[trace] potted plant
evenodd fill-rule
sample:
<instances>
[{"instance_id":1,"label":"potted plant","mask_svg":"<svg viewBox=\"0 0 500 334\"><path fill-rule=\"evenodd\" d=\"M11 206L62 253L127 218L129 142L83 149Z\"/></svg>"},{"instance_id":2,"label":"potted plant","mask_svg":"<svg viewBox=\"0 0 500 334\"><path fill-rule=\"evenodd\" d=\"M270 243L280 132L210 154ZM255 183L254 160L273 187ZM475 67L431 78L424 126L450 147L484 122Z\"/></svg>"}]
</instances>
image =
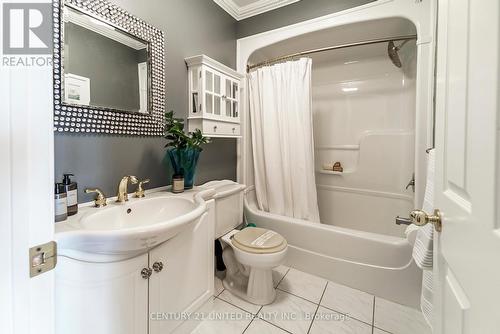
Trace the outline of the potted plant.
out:
<instances>
[{"instance_id":1,"label":"potted plant","mask_svg":"<svg viewBox=\"0 0 500 334\"><path fill-rule=\"evenodd\" d=\"M165 119L166 123L165 128L165 138L169 141L165 146L173 168L176 175L183 175L184 179L184 189L190 189L193 187L196 168L200 153L202 149L201 145L208 143L209 139L203 136L200 130L198 129L187 135L184 130L184 120L182 119L174 118L174 111L165 112Z\"/></svg>"}]
</instances>

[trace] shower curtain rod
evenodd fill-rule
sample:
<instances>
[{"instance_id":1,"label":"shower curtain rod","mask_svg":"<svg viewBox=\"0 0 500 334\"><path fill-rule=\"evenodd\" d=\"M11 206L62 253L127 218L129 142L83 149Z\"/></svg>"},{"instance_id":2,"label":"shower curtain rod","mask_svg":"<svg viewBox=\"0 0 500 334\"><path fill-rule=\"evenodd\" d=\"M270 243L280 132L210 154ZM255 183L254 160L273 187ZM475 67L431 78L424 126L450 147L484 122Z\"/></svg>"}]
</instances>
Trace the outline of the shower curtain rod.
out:
<instances>
[{"instance_id":1,"label":"shower curtain rod","mask_svg":"<svg viewBox=\"0 0 500 334\"><path fill-rule=\"evenodd\" d=\"M264 66L270 65L282 61L306 55L327 51L357 46L374 44L392 41L412 40L417 38L417 35L405 35L403 36L399 36L368 40L351 43L337 45L321 48L309 50L283 56L268 60L252 65L247 65L247 74L250 70Z\"/></svg>"}]
</instances>

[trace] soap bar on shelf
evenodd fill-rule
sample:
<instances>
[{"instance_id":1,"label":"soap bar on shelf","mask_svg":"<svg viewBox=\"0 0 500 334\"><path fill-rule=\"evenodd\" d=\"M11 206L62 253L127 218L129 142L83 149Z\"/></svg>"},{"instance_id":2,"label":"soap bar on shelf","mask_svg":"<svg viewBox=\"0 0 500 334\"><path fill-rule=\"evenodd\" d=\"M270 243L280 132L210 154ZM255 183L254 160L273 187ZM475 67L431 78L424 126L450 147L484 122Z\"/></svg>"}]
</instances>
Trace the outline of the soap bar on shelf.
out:
<instances>
[{"instance_id":1,"label":"soap bar on shelf","mask_svg":"<svg viewBox=\"0 0 500 334\"><path fill-rule=\"evenodd\" d=\"M328 170L332 171L333 169L333 163L325 163L325 165L324 163L322 167L323 169L324 170Z\"/></svg>"},{"instance_id":2,"label":"soap bar on shelf","mask_svg":"<svg viewBox=\"0 0 500 334\"><path fill-rule=\"evenodd\" d=\"M338 172L343 172L343 168L340 162L337 162L333 163L326 163L322 165L323 170Z\"/></svg>"},{"instance_id":3,"label":"soap bar on shelf","mask_svg":"<svg viewBox=\"0 0 500 334\"><path fill-rule=\"evenodd\" d=\"M343 172L343 168L340 162L335 162L333 165L333 171L338 172Z\"/></svg>"}]
</instances>

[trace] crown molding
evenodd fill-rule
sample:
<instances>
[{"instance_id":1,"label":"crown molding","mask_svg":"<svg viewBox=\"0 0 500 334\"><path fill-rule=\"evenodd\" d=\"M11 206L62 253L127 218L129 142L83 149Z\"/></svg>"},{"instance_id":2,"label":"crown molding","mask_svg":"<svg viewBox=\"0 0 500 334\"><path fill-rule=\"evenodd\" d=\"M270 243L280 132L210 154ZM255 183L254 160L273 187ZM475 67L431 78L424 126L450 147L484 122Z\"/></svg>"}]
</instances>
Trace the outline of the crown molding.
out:
<instances>
[{"instance_id":1,"label":"crown molding","mask_svg":"<svg viewBox=\"0 0 500 334\"><path fill-rule=\"evenodd\" d=\"M291 4L301 0L259 0L255 2L245 6L240 6L235 3L234 0L212 0L216 3L232 16L234 18L239 21L249 17L253 16L269 11Z\"/></svg>"}]
</instances>

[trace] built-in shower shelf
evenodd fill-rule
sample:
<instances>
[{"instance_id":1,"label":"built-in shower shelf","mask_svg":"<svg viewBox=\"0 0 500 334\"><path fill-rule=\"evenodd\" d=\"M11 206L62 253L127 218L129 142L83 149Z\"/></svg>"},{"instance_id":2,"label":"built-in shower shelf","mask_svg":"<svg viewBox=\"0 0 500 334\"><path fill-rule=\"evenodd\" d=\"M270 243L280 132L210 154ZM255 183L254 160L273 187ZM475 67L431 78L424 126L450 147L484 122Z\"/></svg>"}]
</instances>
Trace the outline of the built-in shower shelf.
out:
<instances>
[{"instance_id":1,"label":"built-in shower shelf","mask_svg":"<svg viewBox=\"0 0 500 334\"><path fill-rule=\"evenodd\" d=\"M332 145L328 146L315 146L315 150L323 151L324 150L342 150L353 151L357 151L360 149L360 145Z\"/></svg>"},{"instance_id":2,"label":"built-in shower shelf","mask_svg":"<svg viewBox=\"0 0 500 334\"><path fill-rule=\"evenodd\" d=\"M334 175L338 175L349 174L353 172L351 171L346 171L342 172L327 170L318 170L315 172L322 174Z\"/></svg>"}]
</instances>

